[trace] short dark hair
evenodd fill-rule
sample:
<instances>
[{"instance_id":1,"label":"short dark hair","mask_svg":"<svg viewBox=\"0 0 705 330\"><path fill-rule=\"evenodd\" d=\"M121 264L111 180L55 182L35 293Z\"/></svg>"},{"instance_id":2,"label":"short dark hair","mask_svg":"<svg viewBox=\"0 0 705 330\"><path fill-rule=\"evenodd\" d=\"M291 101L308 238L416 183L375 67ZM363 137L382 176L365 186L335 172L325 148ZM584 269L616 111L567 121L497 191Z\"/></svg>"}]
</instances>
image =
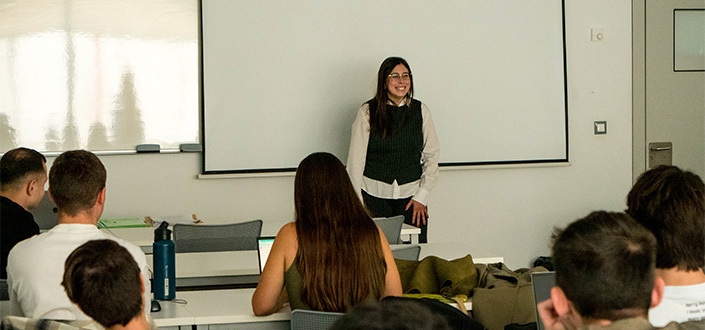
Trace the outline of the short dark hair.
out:
<instances>
[{"instance_id":1,"label":"short dark hair","mask_svg":"<svg viewBox=\"0 0 705 330\"><path fill-rule=\"evenodd\" d=\"M51 168L49 175L49 189L51 196L56 204L59 213L70 215L75 215L83 210L89 209L94 205L99 194L105 186L107 175L105 168L97 156L88 151L82 150L75 150L73 151L66 151L56 158Z\"/></svg>"},{"instance_id":2,"label":"short dark hair","mask_svg":"<svg viewBox=\"0 0 705 330\"><path fill-rule=\"evenodd\" d=\"M660 166L642 174L632 188L627 197L627 213L653 233L657 240L657 254L656 267L664 269L676 267L680 270L695 271L705 266L705 185L699 176L689 171L684 171L674 166Z\"/></svg>"},{"instance_id":3,"label":"short dark hair","mask_svg":"<svg viewBox=\"0 0 705 330\"><path fill-rule=\"evenodd\" d=\"M142 291L139 267L130 253L114 240L90 240L72 252L66 260L62 284L70 300L78 305L82 311L106 328L118 324L125 326L135 317L142 313Z\"/></svg>"},{"instance_id":4,"label":"short dark hair","mask_svg":"<svg viewBox=\"0 0 705 330\"><path fill-rule=\"evenodd\" d=\"M437 314L420 302L413 299L384 299L378 302L370 304L362 304L354 307L331 326L330 330L441 330L450 329L444 318Z\"/></svg>"},{"instance_id":5,"label":"short dark hair","mask_svg":"<svg viewBox=\"0 0 705 330\"><path fill-rule=\"evenodd\" d=\"M17 188L21 181L29 175L46 175L45 165L47 160L44 155L32 149L21 147L6 152L0 159L0 186L3 191Z\"/></svg>"},{"instance_id":6,"label":"short dark hair","mask_svg":"<svg viewBox=\"0 0 705 330\"><path fill-rule=\"evenodd\" d=\"M646 314L650 306L652 289L654 284L654 271L656 244L654 236L647 230L624 213L597 211L572 223L562 231L558 230L554 233L554 242L552 253L556 274L556 284L560 287L582 317L598 319L617 320Z\"/></svg>"}]
</instances>

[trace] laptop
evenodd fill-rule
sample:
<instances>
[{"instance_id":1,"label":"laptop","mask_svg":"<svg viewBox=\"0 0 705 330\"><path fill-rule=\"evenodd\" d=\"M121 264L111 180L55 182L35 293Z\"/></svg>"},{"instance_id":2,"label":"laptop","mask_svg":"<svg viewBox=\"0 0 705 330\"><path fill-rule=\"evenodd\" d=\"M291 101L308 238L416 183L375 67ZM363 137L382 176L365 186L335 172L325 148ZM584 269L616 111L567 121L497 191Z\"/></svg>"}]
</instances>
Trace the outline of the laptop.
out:
<instances>
[{"instance_id":1,"label":"laptop","mask_svg":"<svg viewBox=\"0 0 705 330\"><path fill-rule=\"evenodd\" d=\"M536 311L537 327L538 330L545 330L545 327L540 318L536 305L550 298L551 294L551 290L555 285L555 272L536 272L531 274L531 278L533 290L534 302L534 306Z\"/></svg>"},{"instance_id":2,"label":"laptop","mask_svg":"<svg viewBox=\"0 0 705 330\"><path fill-rule=\"evenodd\" d=\"M257 247L259 262L259 269L261 274L265 266L275 238L274 236L261 236L257 238Z\"/></svg>"}]
</instances>

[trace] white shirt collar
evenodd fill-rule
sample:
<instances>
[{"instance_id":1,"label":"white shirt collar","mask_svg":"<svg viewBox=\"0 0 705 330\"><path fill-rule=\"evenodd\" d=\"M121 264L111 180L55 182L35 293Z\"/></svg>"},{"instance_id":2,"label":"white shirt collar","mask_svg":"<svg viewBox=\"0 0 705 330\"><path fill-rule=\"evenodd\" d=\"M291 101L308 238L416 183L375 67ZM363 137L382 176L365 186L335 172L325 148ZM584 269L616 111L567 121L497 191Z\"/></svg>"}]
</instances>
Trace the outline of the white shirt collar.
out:
<instances>
[{"instance_id":1,"label":"white shirt collar","mask_svg":"<svg viewBox=\"0 0 705 330\"><path fill-rule=\"evenodd\" d=\"M408 97L405 98L400 101L399 105L395 105L398 107L401 107L405 105L408 99ZM388 100L387 104L390 105L394 105L394 103L390 100Z\"/></svg>"}]
</instances>

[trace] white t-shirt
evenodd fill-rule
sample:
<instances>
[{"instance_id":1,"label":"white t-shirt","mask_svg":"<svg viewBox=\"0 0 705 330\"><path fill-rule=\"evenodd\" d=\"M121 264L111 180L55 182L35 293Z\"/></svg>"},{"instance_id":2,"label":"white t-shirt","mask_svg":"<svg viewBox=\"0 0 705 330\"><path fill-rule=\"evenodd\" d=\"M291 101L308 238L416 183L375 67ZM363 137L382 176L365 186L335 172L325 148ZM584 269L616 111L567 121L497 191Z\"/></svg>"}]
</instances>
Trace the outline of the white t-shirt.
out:
<instances>
[{"instance_id":1,"label":"white t-shirt","mask_svg":"<svg viewBox=\"0 0 705 330\"><path fill-rule=\"evenodd\" d=\"M705 320L705 283L686 286L665 286L663 298L659 305L649 310L649 320L654 327L662 327L672 321L681 322L690 321Z\"/></svg>"},{"instance_id":2,"label":"white t-shirt","mask_svg":"<svg viewBox=\"0 0 705 330\"><path fill-rule=\"evenodd\" d=\"M36 319L42 318L64 320L77 320L90 319L78 307L69 300L61 283L63 278L64 264L70 253L84 243L90 240L107 239L114 240L127 249L134 258L141 271L144 280L145 294L145 301L149 302L151 296L150 278L145 256L139 247L100 231L95 225L79 224L59 224L49 231L18 243L10 252L7 265L10 299L11 315L28 317ZM145 312L149 315L149 303L145 304Z\"/></svg>"}]
</instances>

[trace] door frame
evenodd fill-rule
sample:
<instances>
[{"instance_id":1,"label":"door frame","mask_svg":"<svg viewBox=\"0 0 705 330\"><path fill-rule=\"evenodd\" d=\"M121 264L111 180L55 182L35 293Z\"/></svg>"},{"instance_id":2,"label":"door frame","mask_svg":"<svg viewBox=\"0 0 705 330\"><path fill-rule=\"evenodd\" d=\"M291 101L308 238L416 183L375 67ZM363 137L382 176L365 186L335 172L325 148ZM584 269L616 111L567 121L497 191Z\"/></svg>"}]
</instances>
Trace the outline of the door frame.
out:
<instances>
[{"instance_id":1,"label":"door frame","mask_svg":"<svg viewBox=\"0 0 705 330\"><path fill-rule=\"evenodd\" d=\"M632 0L632 170L633 182L635 182L640 174L647 170L646 117L646 49L645 45L646 35L646 0Z\"/></svg>"}]
</instances>

